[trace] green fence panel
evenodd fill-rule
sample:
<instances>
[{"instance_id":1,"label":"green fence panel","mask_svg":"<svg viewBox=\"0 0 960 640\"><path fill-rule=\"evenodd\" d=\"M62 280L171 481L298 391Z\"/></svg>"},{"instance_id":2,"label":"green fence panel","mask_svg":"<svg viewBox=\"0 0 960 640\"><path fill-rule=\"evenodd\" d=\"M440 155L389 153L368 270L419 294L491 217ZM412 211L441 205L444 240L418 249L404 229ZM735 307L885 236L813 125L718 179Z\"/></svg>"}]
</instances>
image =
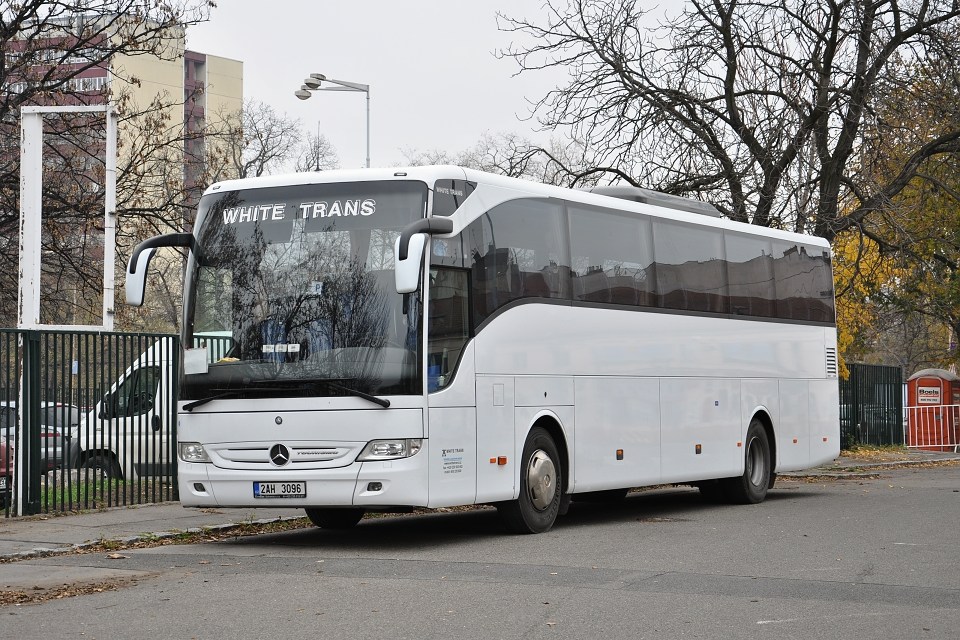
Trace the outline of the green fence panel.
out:
<instances>
[{"instance_id":1,"label":"green fence panel","mask_svg":"<svg viewBox=\"0 0 960 640\"><path fill-rule=\"evenodd\" d=\"M0 503L4 515L59 512L176 500L176 405L180 352L178 336L168 334L79 331L25 331L0 329Z\"/></svg>"},{"instance_id":2,"label":"green fence panel","mask_svg":"<svg viewBox=\"0 0 960 640\"><path fill-rule=\"evenodd\" d=\"M904 441L903 375L900 367L861 364L849 364L850 377L840 382L840 399L841 445L845 450L857 445L891 446L902 445Z\"/></svg>"}]
</instances>

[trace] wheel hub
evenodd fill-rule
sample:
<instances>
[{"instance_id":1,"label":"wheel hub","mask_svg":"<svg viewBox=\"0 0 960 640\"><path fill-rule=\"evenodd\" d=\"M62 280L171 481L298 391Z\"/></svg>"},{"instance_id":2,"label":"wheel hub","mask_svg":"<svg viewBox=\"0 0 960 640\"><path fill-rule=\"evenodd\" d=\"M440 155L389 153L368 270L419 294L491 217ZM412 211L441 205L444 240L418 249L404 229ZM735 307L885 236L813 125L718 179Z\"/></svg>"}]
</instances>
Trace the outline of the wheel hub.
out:
<instances>
[{"instance_id":1,"label":"wheel hub","mask_svg":"<svg viewBox=\"0 0 960 640\"><path fill-rule=\"evenodd\" d=\"M555 493L556 469L552 460L543 450L537 450L531 457L527 469L527 485L531 502L535 508L542 511L549 507L553 501Z\"/></svg>"}]
</instances>

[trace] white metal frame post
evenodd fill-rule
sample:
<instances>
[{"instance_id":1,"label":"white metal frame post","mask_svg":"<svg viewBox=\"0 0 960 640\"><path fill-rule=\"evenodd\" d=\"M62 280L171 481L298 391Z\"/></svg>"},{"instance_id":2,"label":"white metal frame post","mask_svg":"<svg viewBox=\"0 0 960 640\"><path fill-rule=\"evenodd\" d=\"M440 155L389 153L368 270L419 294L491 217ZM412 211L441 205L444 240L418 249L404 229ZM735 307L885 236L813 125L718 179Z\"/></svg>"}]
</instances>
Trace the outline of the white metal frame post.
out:
<instances>
[{"instance_id":1,"label":"white metal frame post","mask_svg":"<svg viewBox=\"0 0 960 640\"><path fill-rule=\"evenodd\" d=\"M75 329L79 326L41 325L40 317L43 145L43 116L50 113L104 113L106 120L104 228L103 260L104 276L102 325L81 327L94 330L113 331L114 321L115 256L116 248L116 191L117 115L111 104L92 106L41 106L23 107L21 112L20 217L19 254L18 329ZM29 448L23 446L30 435L20 428L17 433L15 470L17 479L14 485L17 491L16 509L18 515L26 515L28 507L29 466L24 457ZM25 424L23 417L27 396L24 389L25 380L21 379L18 409L21 425ZM24 333L19 338L21 349L24 345Z\"/></svg>"},{"instance_id":2,"label":"white metal frame post","mask_svg":"<svg viewBox=\"0 0 960 640\"><path fill-rule=\"evenodd\" d=\"M44 325L40 324L40 290L42 211L43 133L43 118L46 113L104 113L106 120L104 231L103 261L104 275L102 325L83 326L95 330L112 331L114 323L115 257L116 247L116 189L117 115L111 104L90 106L39 106L23 107L21 111L20 222L20 260L18 306L18 328L77 328L76 326Z\"/></svg>"}]
</instances>

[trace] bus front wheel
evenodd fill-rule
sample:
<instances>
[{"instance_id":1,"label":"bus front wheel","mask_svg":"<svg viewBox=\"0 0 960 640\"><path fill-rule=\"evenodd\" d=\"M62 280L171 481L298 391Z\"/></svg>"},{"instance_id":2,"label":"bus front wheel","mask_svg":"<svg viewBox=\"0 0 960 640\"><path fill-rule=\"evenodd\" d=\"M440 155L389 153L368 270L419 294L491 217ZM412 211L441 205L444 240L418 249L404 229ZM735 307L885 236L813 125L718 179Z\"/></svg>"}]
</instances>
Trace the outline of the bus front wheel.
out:
<instances>
[{"instance_id":1,"label":"bus front wheel","mask_svg":"<svg viewBox=\"0 0 960 640\"><path fill-rule=\"evenodd\" d=\"M314 525L321 528L338 530L349 529L354 527L362 518L364 514L364 509L352 508L345 508L341 509L333 508L306 508L305 511L307 516Z\"/></svg>"},{"instance_id":2,"label":"bus front wheel","mask_svg":"<svg viewBox=\"0 0 960 640\"><path fill-rule=\"evenodd\" d=\"M771 460L772 459L768 435L763 425L758 419L753 419L748 429L745 445L745 469L742 476L723 480L724 493L730 502L741 504L755 504L763 501L772 483L773 474Z\"/></svg>"},{"instance_id":3,"label":"bus front wheel","mask_svg":"<svg viewBox=\"0 0 960 640\"><path fill-rule=\"evenodd\" d=\"M541 427L534 427L530 432L525 443L521 463L519 496L517 500L498 504L497 508L506 526L512 531L518 533L543 533L552 528L560 509L562 486L562 476L557 447L549 433Z\"/></svg>"}]
</instances>

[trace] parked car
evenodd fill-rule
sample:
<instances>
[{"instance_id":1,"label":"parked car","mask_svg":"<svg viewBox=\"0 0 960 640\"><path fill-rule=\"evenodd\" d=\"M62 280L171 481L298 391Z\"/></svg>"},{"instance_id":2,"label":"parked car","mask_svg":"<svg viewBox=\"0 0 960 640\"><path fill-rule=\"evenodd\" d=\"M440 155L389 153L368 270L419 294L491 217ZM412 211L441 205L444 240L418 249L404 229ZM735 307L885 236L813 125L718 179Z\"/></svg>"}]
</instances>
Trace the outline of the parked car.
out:
<instances>
[{"instance_id":1,"label":"parked car","mask_svg":"<svg viewBox=\"0 0 960 640\"><path fill-rule=\"evenodd\" d=\"M64 466L64 452L68 450L70 440L75 434L80 422L81 410L74 405L51 402L42 402L40 407L41 415L41 458L44 470L47 471ZM0 439L4 439L12 444L15 440L15 426L17 422L17 405L15 401L0 402Z\"/></svg>"}]
</instances>

